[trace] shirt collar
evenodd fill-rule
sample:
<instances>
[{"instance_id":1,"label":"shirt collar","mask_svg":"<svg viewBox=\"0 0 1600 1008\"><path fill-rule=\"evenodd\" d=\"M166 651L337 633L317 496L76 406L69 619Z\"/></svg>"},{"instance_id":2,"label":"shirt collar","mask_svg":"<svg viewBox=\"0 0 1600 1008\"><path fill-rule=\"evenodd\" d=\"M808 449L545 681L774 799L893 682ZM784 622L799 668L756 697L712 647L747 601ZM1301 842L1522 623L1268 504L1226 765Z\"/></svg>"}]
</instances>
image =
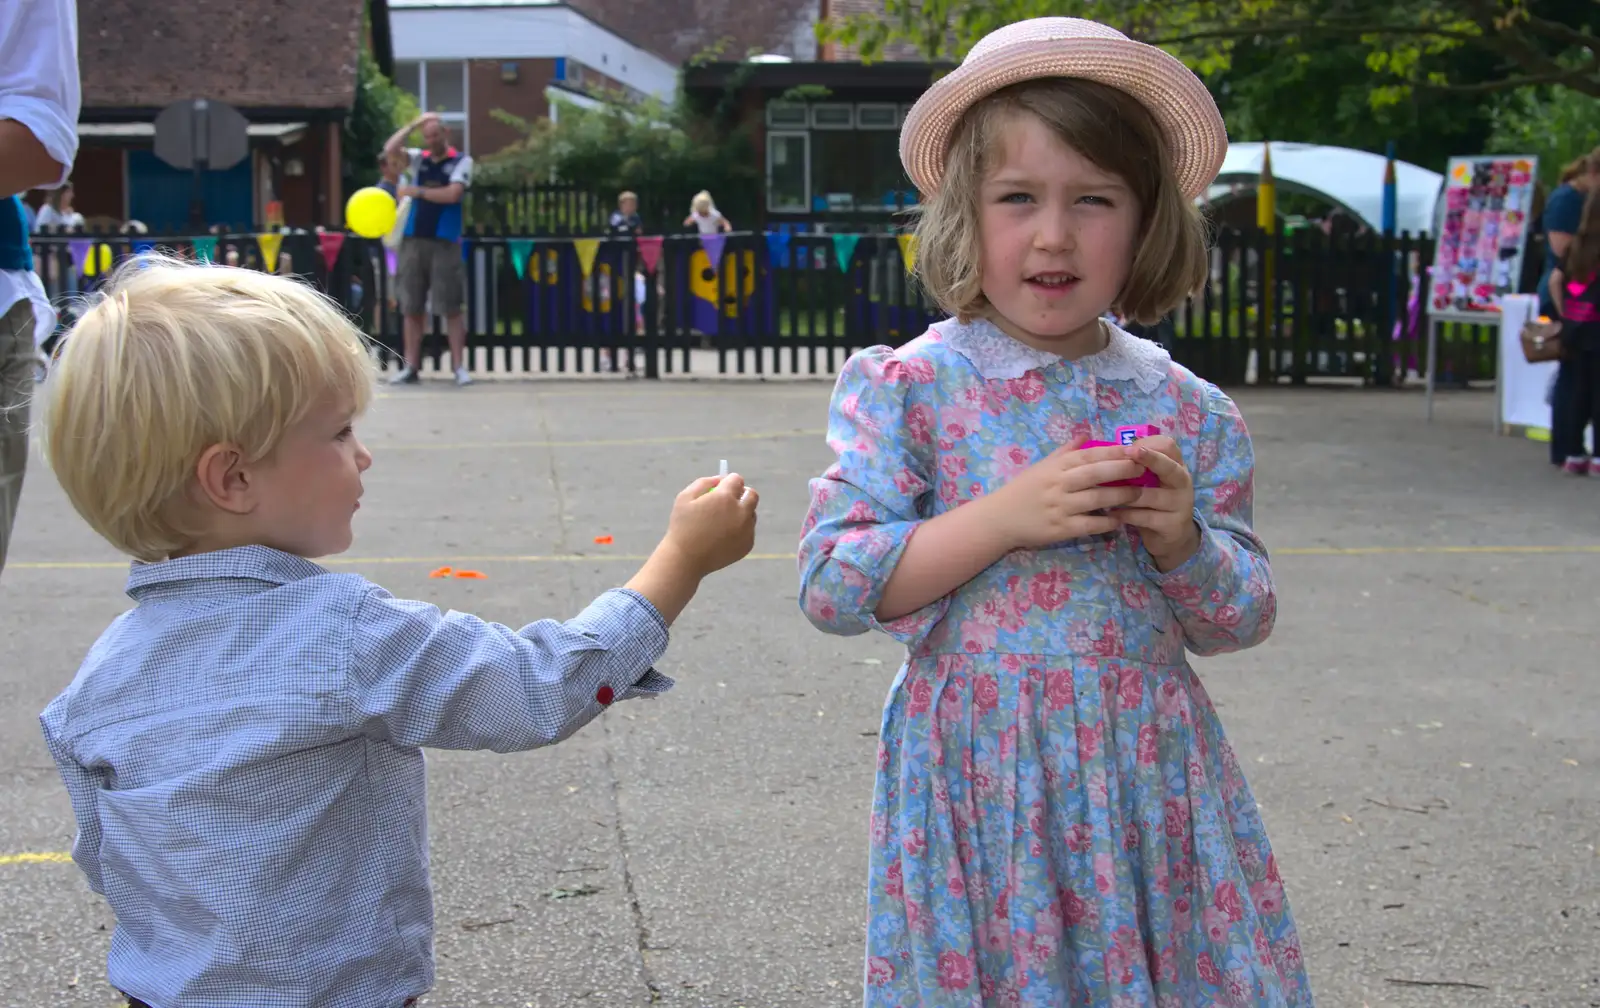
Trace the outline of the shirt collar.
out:
<instances>
[{"instance_id":1,"label":"shirt collar","mask_svg":"<svg viewBox=\"0 0 1600 1008\"><path fill-rule=\"evenodd\" d=\"M163 597L212 596L222 593L243 593L260 591L328 573L324 568L304 558L264 546L252 545L204 553L151 563L135 563L131 565L125 593L141 602ZM231 587L218 582L235 582Z\"/></svg>"}]
</instances>

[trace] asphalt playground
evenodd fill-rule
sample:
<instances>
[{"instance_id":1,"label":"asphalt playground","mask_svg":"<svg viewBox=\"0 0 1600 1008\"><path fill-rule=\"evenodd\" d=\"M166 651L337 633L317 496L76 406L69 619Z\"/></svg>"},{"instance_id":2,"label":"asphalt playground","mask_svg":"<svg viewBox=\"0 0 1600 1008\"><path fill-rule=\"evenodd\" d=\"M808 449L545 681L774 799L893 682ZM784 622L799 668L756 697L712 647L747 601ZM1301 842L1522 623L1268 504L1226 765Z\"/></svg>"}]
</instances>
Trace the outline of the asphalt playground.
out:
<instances>
[{"instance_id":1,"label":"asphalt playground","mask_svg":"<svg viewBox=\"0 0 1600 1008\"><path fill-rule=\"evenodd\" d=\"M431 753L430 796L439 983L425 1005L480 1008L636 1006L818 1008L859 1004L869 803L879 711L900 656L889 639L821 636L798 613L793 555L807 484L831 459L821 436L830 386L823 381L487 381L463 390L435 381L384 395L360 431L375 454L352 551L337 561L395 592L514 625L575 612L599 591L624 581L661 534L672 495L725 458L763 493L756 554L710 581L676 628L663 668L680 686L657 703L620 704L563 746L523 755ZM1265 811L1320 1004L1334 1008L1600 1005L1600 481L1559 477L1544 460L1544 446L1492 433L1490 393L1445 392L1430 426L1418 393L1311 387L1237 392L1258 450L1257 525L1272 550L1281 608L1275 635L1259 649L1197 662ZM103 978L112 917L69 860L73 818L35 720L108 622L127 606L124 564L76 517L42 463L30 471L0 603L0 1006L110 1006L118 1002ZM429 577L444 566L483 578Z\"/></svg>"}]
</instances>

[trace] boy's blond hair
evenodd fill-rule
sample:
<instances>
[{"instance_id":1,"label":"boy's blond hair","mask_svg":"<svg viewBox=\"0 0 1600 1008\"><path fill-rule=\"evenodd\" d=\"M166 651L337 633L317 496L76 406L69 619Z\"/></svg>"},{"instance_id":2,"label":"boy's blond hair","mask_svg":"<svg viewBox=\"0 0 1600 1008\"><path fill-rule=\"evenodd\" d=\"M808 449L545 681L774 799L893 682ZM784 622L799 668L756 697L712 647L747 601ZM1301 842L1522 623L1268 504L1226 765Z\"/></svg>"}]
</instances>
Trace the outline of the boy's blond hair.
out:
<instances>
[{"instance_id":1,"label":"boy's blond hair","mask_svg":"<svg viewBox=\"0 0 1600 1008\"><path fill-rule=\"evenodd\" d=\"M638 201L637 195L634 191L628 190L624 190L618 194L617 200L619 204L629 200Z\"/></svg>"},{"instance_id":2,"label":"boy's blond hair","mask_svg":"<svg viewBox=\"0 0 1600 1008\"><path fill-rule=\"evenodd\" d=\"M331 398L360 412L371 400L376 371L367 341L333 302L299 281L244 269L189 263L169 256L145 254L119 267L58 348L40 397L39 425L44 455L78 513L115 547L146 563L164 559L193 541L197 532L183 501L202 451L215 444L234 444L250 462L270 456L288 429L318 404Z\"/></svg>"},{"instance_id":3,"label":"boy's blond hair","mask_svg":"<svg viewBox=\"0 0 1600 1008\"><path fill-rule=\"evenodd\" d=\"M940 308L963 320L985 316L991 309L981 290L978 189L996 165L1006 127L1022 115L1035 115L1065 143L1102 169L1123 179L1139 200L1143 216L1130 273L1112 308L1121 315L1143 323L1156 323L1203 285L1207 275L1207 235L1199 210L1178 189L1164 140L1148 110L1128 93L1093 81L1076 78L1043 78L1010 85L975 103L958 123L947 157L945 178L932 198L917 209L917 275Z\"/></svg>"}]
</instances>

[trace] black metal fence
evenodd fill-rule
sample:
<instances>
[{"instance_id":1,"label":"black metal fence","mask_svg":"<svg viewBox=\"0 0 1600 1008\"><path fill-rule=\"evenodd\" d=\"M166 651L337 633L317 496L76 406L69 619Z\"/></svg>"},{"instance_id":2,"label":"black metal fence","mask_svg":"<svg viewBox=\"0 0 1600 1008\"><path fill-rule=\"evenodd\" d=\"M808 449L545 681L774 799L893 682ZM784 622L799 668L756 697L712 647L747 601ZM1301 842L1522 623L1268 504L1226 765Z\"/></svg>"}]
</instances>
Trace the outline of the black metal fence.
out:
<instances>
[{"instance_id":1,"label":"black metal fence","mask_svg":"<svg viewBox=\"0 0 1600 1008\"><path fill-rule=\"evenodd\" d=\"M731 234L721 242L676 234L654 239L527 237L479 228L462 243L467 282L466 324L476 369L503 372L671 374L707 371L724 374L831 374L859 347L908 342L941 316L906 271L898 235ZM1208 285L1153 332L1177 360L1222 385L1339 379L1394 385L1422 372L1426 333L1425 292L1416 290L1432 252L1428 239L1366 237L1331 239L1311 230L1288 236L1226 230L1216 236ZM64 304L93 288L111 264L148 247L293 274L339 301L393 362L402 342L392 253L376 241L287 232L272 256L253 233L194 236L38 235L33 243L49 293ZM1494 378L1496 327L1487 324L1444 327L1440 343L1439 380L1446 383ZM442 319L430 317L423 351L437 366L444 351Z\"/></svg>"}]
</instances>

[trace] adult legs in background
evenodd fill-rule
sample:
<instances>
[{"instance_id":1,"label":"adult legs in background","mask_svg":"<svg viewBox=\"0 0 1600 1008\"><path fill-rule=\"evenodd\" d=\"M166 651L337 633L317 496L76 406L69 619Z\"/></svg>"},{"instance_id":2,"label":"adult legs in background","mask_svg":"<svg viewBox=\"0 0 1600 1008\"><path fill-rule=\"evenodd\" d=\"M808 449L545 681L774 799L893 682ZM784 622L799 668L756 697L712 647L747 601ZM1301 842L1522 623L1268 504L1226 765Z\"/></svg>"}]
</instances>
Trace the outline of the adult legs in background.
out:
<instances>
[{"instance_id":1,"label":"adult legs in background","mask_svg":"<svg viewBox=\"0 0 1600 1008\"><path fill-rule=\"evenodd\" d=\"M403 367L390 381L395 384L412 383L418 381L425 314L431 276L429 249L426 239L404 238L401 243L398 256L397 275L400 309L402 316L402 341Z\"/></svg>"},{"instance_id":2,"label":"adult legs in background","mask_svg":"<svg viewBox=\"0 0 1600 1008\"><path fill-rule=\"evenodd\" d=\"M1553 401L1551 437L1552 461L1573 471L1585 456L1585 434L1593 408L1593 352L1582 347L1570 352L1560 362Z\"/></svg>"},{"instance_id":3,"label":"adult legs in background","mask_svg":"<svg viewBox=\"0 0 1600 1008\"><path fill-rule=\"evenodd\" d=\"M3 571L23 483L28 454L29 396L34 383L34 372L37 359L32 305L26 298L14 304L0 319L0 571Z\"/></svg>"},{"instance_id":4,"label":"adult legs in background","mask_svg":"<svg viewBox=\"0 0 1600 1008\"><path fill-rule=\"evenodd\" d=\"M429 241L430 249L430 285L433 297L434 309L445 316L447 337L455 379L458 385L471 384L466 346L466 321L465 317L466 287L465 265L460 244L446 239Z\"/></svg>"}]
</instances>

